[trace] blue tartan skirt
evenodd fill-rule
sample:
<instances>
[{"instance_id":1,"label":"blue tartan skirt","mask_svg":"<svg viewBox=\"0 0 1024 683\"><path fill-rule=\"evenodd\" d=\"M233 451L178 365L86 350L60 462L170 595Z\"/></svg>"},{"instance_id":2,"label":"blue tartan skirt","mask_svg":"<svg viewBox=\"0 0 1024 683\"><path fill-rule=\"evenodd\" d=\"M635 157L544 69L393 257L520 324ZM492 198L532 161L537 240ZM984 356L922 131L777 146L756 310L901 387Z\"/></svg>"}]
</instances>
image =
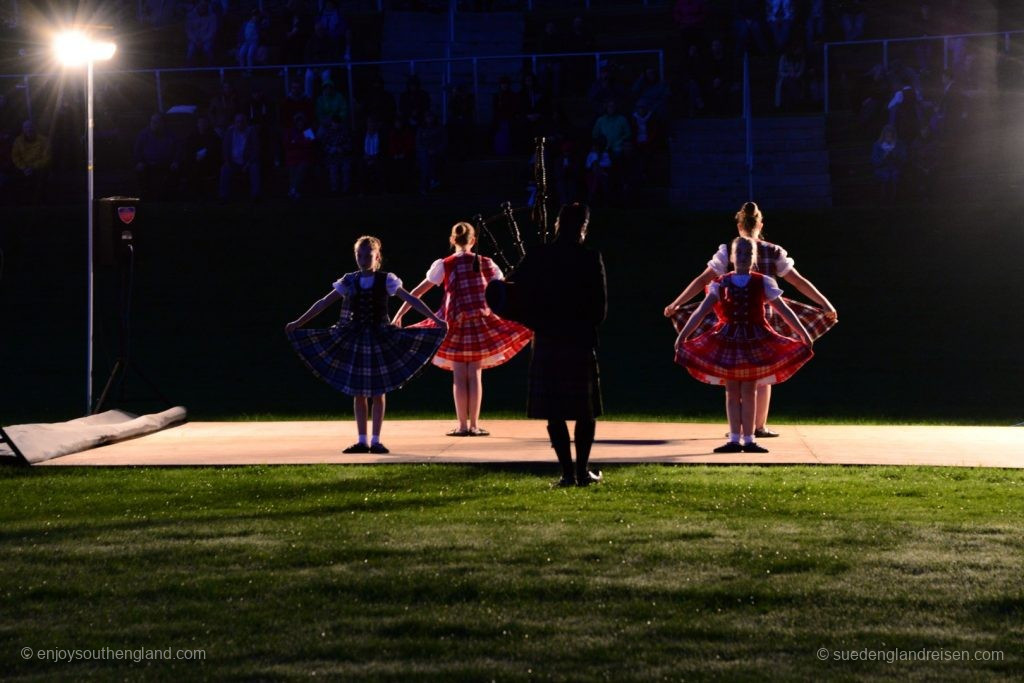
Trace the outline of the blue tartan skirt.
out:
<instances>
[{"instance_id":1,"label":"blue tartan skirt","mask_svg":"<svg viewBox=\"0 0 1024 683\"><path fill-rule=\"evenodd\" d=\"M316 376L340 392L353 396L375 396L384 394L401 387L417 375L430 361L445 338L446 331L441 328L400 328L390 324L371 325L350 323L346 324L339 323L327 329L298 329L288 334L289 340L300 358Z\"/></svg>"}]
</instances>

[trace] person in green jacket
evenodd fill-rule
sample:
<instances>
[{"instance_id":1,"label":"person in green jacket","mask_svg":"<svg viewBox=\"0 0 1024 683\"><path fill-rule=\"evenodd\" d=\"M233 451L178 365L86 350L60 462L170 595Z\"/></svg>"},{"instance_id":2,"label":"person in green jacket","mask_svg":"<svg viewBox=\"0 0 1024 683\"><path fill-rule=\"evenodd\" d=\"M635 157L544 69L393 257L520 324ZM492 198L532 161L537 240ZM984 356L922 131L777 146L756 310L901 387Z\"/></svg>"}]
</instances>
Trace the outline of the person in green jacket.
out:
<instances>
[{"instance_id":1,"label":"person in green jacket","mask_svg":"<svg viewBox=\"0 0 1024 683\"><path fill-rule=\"evenodd\" d=\"M595 140L603 137L606 143L608 152L614 161L622 157L624 145L632 136L630 125L624 116L616 112L616 105L614 100L608 100L605 104L605 113L597 119L593 127L592 136Z\"/></svg>"}]
</instances>

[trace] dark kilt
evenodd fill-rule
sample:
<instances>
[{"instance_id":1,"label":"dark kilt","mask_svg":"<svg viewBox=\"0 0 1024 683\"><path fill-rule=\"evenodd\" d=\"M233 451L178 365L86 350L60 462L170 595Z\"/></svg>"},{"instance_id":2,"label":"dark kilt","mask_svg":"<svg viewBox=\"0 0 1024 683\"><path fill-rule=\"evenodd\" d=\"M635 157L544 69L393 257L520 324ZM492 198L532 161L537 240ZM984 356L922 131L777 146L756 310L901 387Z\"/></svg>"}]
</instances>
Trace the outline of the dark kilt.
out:
<instances>
[{"instance_id":1,"label":"dark kilt","mask_svg":"<svg viewBox=\"0 0 1024 683\"><path fill-rule=\"evenodd\" d=\"M782 297L804 325L813 340L817 340L827 332L836 324L837 320L833 318L828 318L825 310L820 308L784 297ZM766 307L766 320L775 331L784 336L795 337L797 332L791 329L782 317L772 307ZM691 303L678 307L670 319L677 333L683 328L691 315L700 305L700 301ZM713 311L709 312L689 337L696 338L711 330L719 320Z\"/></svg>"},{"instance_id":2,"label":"dark kilt","mask_svg":"<svg viewBox=\"0 0 1024 683\"><path fill-rule=\"evenodd\" d=\"M582 346L578 343L569 343L537 333L531 345L527 415L531 418L554 420L592 420L603 413L598 363L595 350L590 346Z\"/></svg>"},{"instance_id":3,"label":"dark kilt","mask_svg":"<svg viewBox=\"0 0 1024 683\"><path fill-rule=\"evenodd\" d=\"M378 396L399 388L416 376L430 361L445 338L445 330L441 328L399 328L390 324L372 325L339 323L327 329L298 329L288 334L289 340L300 358L315 375L337 390L352 396Z\"/></svg>"}]
</instances>

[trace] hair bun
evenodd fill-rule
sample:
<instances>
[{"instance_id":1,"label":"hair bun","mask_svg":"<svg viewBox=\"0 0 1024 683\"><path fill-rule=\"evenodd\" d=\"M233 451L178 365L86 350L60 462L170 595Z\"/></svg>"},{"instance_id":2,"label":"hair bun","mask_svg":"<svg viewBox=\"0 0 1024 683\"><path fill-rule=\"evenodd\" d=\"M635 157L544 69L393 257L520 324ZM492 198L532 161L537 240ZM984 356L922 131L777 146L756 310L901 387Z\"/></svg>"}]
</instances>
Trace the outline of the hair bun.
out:
<instances>
[{"instance_id":1,"label":"hair bun","mask_svg":"<svg viewBox=\"0 0 1024 683\"><path fill-rule=\"evenodd\" d=\"M758 209L757 204L751 201L747 201L743 206L743 211L748 215L753 215L757 213Z\"/></svg>"}]
</instances>

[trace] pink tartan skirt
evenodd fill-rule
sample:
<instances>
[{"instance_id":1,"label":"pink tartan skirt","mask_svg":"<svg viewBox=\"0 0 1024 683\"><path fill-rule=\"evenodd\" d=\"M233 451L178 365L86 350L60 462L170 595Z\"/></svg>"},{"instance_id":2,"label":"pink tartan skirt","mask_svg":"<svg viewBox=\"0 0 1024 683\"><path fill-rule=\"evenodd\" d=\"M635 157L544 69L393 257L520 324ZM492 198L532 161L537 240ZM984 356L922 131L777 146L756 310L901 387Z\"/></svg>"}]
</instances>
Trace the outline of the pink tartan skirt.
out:
<instances>
[{"instance_id":1,"label":"pink tartan skirt","mask_svg":"<svg viewBox=\"0 0 1024 683\"><path fill-rule=\"evenodd\" d=\"M814 355L812 349L800 341L783 336L762 324L739 324L719 323L712 330L686 340L676 345L675 362L681 365L695 378L705 383L719 385L729 380L754 382L758 384L778 384L788 379Z\"/></svg>"},{"instance_id":2,"label":"pink tartan skirt","mask_svg":"<svg viewBox=\"0 0 1024 683\"><path fill-rule=\"evenodd\" d=\"M827 317L826 311L820 308L784 297L781 297L791 308L804 325L811 337L815 341L836 325L837 320ZM679 307L676 312L670 319L677 333L681 330L692 314L699 306L701 302L697 301ZM781 316L769 308L766 318L773 329L780 334L787 337L796 337L796 332L792 330ZM696 337L712 329L717 322L717 318L714 312L709 312L695 330L691 337Z\"/></svg>"},{"instance_id":3,"label":"pink tartan skirt","mask_svg":"<svg viewBox=\"0 0 1024 683\"><path fill-rule=\"evenodd\" d=\"M507 362L529 344L533 336L532 331L520 324L489 313L459 315L449 325L448 333L432 361L434 365L447 370L453 370L455 363L479 363L483 369L499 366ZM431 328L436 326L433 320L426 320L409 327L414 328Z\"/></svg>"}]
</instances>

